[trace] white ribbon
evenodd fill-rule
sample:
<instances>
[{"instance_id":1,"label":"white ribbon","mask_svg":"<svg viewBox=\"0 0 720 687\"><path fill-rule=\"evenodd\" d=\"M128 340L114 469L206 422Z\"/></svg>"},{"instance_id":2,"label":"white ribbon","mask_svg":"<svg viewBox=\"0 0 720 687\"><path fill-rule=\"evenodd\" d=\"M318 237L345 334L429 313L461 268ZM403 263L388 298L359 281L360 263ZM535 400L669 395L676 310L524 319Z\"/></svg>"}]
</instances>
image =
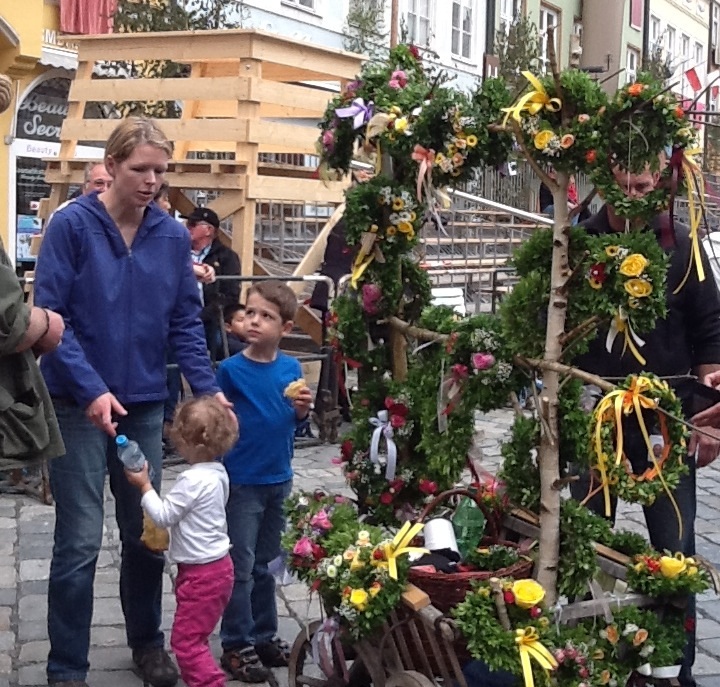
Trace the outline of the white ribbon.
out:
<instances>
[{"instance_id":1,"label":"white ribbon","mask_svg":"<svg viewBox=\"0 0 720 687\"><path fill-rule=\"evenodd\" d=\"M387 450L387 460L385 476L388 481L393 480L395 476L397 456L397 450L396 445L393 439L394 432L392 427L389 422L389 415L387 410L382 410L377 413L377 417L368 419L375 428L372 436L370 450L370 458L372 463L376 465L380 465L379 452L379 447L381 438L385 438Z\"/></svg>"},{"instance_id":2,"label":"white ribbon","mask_svg":"<svg viewBox=\"0 0 720 687\"><path fill-rule=\"evenodd\" d=\"M636 334L632 328L627 314L624 309L620 306L617 316L613 318L606 339L606 349L608 353L612 353L612 350L615 340L620 333L627 333L627 335L637 347L641 347L645 345L645 341ZM623 354L627 345L627 337L623 349ZM619 326L620 322L623 326Z\"/></svg>"}]
</instances>

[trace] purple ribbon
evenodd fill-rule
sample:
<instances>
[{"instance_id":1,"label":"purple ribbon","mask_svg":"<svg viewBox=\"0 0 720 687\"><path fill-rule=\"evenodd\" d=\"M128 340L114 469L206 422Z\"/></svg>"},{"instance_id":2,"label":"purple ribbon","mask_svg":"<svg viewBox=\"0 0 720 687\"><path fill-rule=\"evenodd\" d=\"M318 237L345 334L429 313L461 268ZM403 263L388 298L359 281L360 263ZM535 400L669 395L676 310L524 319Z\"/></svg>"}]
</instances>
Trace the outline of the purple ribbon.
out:
<instances>
[{"instance_id":1,"label":"purple ribbon","mask_svg":"<svg viewBox=\"0 0 720 687\"><path fill-rule=\"evenodd\" d=\"M329 679L336 675L333 657L333 647L335 650L335 655L340 665L344 682L347 683L349 679L345 658L339 634L340 627L337 617L327 619L314 635L311 641L313 662L320 667L324 674Z\"/></svg>"},{"instance_id":2,"label":"purple ribbon","mask_svg":"<svg viewBox=\"0 0 720 687\"><path fill-rule=\"evenodd\" d=\"M360 129L365 123L369 121L373 113L373 103L371 102L366 105L363 98L355 98L350 106L336 109L334 114L340 118L345 118L352 117L354 129Z\"/></svg>"}]
</instances>

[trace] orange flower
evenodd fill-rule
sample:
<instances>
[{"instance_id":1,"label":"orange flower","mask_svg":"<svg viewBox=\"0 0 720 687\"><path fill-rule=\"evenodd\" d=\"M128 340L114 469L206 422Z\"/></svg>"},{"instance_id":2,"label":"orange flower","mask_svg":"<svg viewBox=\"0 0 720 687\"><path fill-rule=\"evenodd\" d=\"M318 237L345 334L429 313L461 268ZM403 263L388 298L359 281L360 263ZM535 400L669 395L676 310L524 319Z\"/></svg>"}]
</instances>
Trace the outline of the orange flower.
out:
<instances>
[{"instance_id":1,"label":"orange flower","mask_svg":"<svg viewBox=\"0 0 720 687\"><path fill-rule=\"evenodd\" d=\"M633 646L637 647L644 643L648 637L648 630L640 628L635 634L633 640Z\"/></svg>"},{"instance_id":2,"label":"orange flower","mask_svg":"<svg viewBox=\"0 0 720 687\"><path fill-rule=\"evenodd\" d=\"M611 673L607 670L603 670L600 676L600 681L601 685L605 685L609 683L611 678Z\"/></svg>"},{"instance_id":3,"label":"orange flower","mask_svg":"<svg viewBox=\"0 0 720 687\"><path fill-rule=\"evenodd\" d=\"M675 115L680 119L684 118L685 114L685 113L682 107L678 106L675 109Z\"/></svg>"},{"instance_id":4,"label":"orange flower","mask_svg":"<svg viewBox=\"0 0 720 687\"><path fill-rule=\"evenodd\" d=\"M575 139L572 134L564 134L561 139L560 146L564 149L566 149L573 145Z\"/></svg>"},{"instance_id":5,"label":"orange flower","mask_svg":"<svg viewBox=\"0 0 720 687\"><path fill-rule=\"evenodd\" d=\"M591 164L595 163L596 159L596 151L593 149L586 152L585 159L587 163Z\"/></svg>"},{"instance_id":6,"label":"orange flower","mask_svg":"<svg viewBox=\"0 0 720 687\"><path fill-rule=\"evenodd\" d=\"M628 94L633 97L638 96L645 90L646 86L643 84L638 83L634 83L628 87Z\"/></svg>"},{"instance_id":7,"label":"orange flower","mask_svg":"<svg viewBox=\"0 0 720 687\"><path fill-rule=\"evenodd\" d=\"M613 645L617 644L619 640L619 634L616 626L611 625L606 628L607 637L608 641Z\"/></svg>"}]
</instances>

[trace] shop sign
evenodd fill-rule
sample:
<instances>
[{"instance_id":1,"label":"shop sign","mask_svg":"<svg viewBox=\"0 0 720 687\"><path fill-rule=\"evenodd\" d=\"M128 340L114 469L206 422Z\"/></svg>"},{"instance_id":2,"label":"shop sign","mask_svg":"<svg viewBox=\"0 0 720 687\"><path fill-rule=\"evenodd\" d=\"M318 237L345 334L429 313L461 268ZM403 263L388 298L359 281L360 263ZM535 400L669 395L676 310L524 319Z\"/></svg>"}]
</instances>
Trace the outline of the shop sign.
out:
<instances>
[{"instance_id":1,"label":"shop sign","mask_svg":"<svg viewBox=\"0 0 720 687\"><path fill-rule=\"evenodd\" d=\"M26 96L20 105L17 116L16 133L17 138L48 142L59 142L62 123L66 117L69 109L68 98L70 79L54 78L41 83L30 93Z\"/></svg>"}]
</instances>

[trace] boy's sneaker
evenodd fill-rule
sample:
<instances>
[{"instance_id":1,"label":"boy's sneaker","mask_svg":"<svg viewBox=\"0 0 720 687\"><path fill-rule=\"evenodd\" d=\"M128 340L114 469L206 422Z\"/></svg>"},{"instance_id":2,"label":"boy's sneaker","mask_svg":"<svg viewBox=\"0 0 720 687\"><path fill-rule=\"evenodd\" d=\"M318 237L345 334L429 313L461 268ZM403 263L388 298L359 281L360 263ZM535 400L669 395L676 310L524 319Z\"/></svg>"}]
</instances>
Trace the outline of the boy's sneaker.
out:
<instances>
[{"instance_id":1,"label":"boy's sneaker","mask_svg":"<svg viewBox=\"0 0 720 687\"><path fill-rule=\"evenodd\" d=\"M268 667L285 667L289 665L290 651L289 645L284 641L277 637L267 643L256 645L256 653L263 664Z\"/></svg>"},{"instance_id":2,"label":"boy's sneaker","mask_svg":"<svg viewBox=\"0 0 720 687\"><path fill-rule=\"evenodd\" d=\"M145 683L155 687L174 687L178 680L178 671L164 647L147 647L133 650L132 655L135 666L134 671Z\"/></svg>"},{"instance_id":3,"label":"boy's sneaker","mask_svg":"<svg viewBox=\"0 0 720 687\"><path fill-rule=\"evenodd\" d=\"M240 649L232 649L224 651L221 657L221 667L236 680L249 683L261 683L266 681L270 676L270 671L263 664L257 654L254 647L250 646Z\"/></svg>"}]
</instances>

